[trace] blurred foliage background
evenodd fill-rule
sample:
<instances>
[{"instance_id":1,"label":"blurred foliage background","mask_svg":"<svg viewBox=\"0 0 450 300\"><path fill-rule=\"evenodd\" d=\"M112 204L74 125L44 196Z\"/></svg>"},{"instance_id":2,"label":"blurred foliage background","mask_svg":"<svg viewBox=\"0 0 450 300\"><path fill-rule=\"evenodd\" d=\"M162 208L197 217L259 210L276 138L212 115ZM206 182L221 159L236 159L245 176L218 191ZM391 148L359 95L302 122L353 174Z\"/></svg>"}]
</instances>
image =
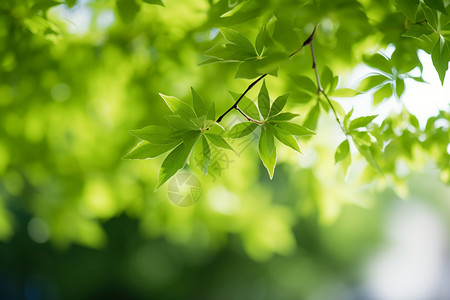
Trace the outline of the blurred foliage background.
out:
<instances>
[{"instance_id":1,"label":"blurred foliage background","mask_svg":"<svg viewBox=\"0 0 450 300\"><path fill-rule=\"evenodd\" d=\"M163 7L158 0L68 0L63 3L46 0L6 0L0 5L0 299L381 299L448 299L450 292L444 283L450 271L449 240L450 188L444 183L450 181L449 108L430 118L428 125L411 122L415 117L404 108L387 113L392 138L398 145L390 155L379 157L387 176L376 176L357 155L348 178L334 165L334 151L344 137L331 116L321 113L314 138L300 140L305 156L280 148L275 178L271 181L257 155L255 143L250 139L247 144L233 145L240 151L224 154L222 165L205 176L193 169L201 183L202 193L199 202L191 207L181 208L169 203L166 186L154 193L161 158L143 161L120 160L136 141L128 130L164 122L169 110L157 93L189 99L192 85L208 104L214 103L220 114L234 102L228 91L242 92L251 81L234 78L237 64L225 63L197 66L208 58L202 53L224 41L217 28L232 27L254 41L261 26L277 18L274 32L280 47L291 53L307 38L316 23L321 24L314 40L319 68L327 66L336 74L347 74L363 61L363 56L394 44L393 62L401 74L423 67L416 53L420 49L432 53L431 41L401 37L409 25L405 15L397 10L401 1L342 0L336 1L298 1L280 0L246 1L166 0ZM288 107L306 116L313 106L290 78L292 73L313 77L310 54L305 51L280 68L279 77L269 77L267 84L272 97L290 92ZM433 250L421 252L403 265L377 263L381 254L406 241L407 247L394 253L397 262L418 245ZM387 289L383 278L393 280L400 289ZM444 46L448 37L446 29L441 27ZM226 126L239 116L228 116ZM435 267L425 272L421 268L431 265Z\"/></svg>"}]
</instances>

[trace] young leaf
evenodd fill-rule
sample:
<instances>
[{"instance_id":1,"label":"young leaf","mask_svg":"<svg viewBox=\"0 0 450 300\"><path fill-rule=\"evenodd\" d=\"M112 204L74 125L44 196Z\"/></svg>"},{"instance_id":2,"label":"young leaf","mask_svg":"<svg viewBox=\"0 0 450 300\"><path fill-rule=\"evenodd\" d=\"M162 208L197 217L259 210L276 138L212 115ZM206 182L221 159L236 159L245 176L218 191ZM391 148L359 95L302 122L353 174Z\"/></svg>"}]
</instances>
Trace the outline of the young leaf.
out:
<instances>
[{"instance_id":1,"label":"young leaf","mask_svg":"<svg viewBox=\"0 0 450 300\"><path fill-rule=\"evenodd\" d=\"M354 111L354 110L353 106L352 108L348 114L346 114L346 116L344 118L343 124L345 129L348 131L349 131L349 125L350 119Z\"/></svg>"},{"instance_id":2,"label":"young leaf","mask_svg":"<svg viewBox=\"0 0 450 300\"><path fill-rule=\"evenodd\" d=\"M398 78L396 81L395 85L396 87L396 95L399 100L400 98L403 93L405 89L405 85L404 80Z\"/></svg>"},{"instance_id":3,"label":"young leaf","mask_svg":"<svg viewBox=\"0 0 450 300\"><path fill-rule=\"evenodd\" d=\"M335 153L335 163L341 165L343 172L346 176L348 169L351 163L351 159L349 143L347 139L346 139L339 145Z\"/></svg>"},{"instance_id":4,"label":"young leaf","mask_svg":"<svg viewBox=\"0 0 450 300\"><path fill-rule=\"evenodd\" d=\"M332 92L332 95L335 97L340 97L344 98L357 96L357 95L361 93L357 91L352 89L346 88L341 88L343 89L338 89Z\"/></svg>"},{"instance_id":5,"label":"young leaf","mask_svg":"<svg viewBox=\"0 0 450 300\"><path fill-rule=\"evenodd\" d=\"M335 162L336 164L344 160L349 156L350 152L349 143L347 139L346 139L339 145L335 153Z\"/></svg>"},{"instance_id":6,"label":"young leaf","mask_svg":"<svg viewBox=\"0 0 450 300\"><path fill-rule=\"evenodd\" d=\"M320 105L318 104L316 104L309 112L306 117L305 122L304 120L303 126L313 129L314 131L317 126L318 120L320 112Z\"/></svg>"},{"instance_id":7,"label":"young leaf","mask_svg":"<svg viewBox=\"0 0 450 300\"><path fill-rule=\"evenodd\" d=\"M418 8L419 4L419 0L394 0L394 3L398 11L399 11L409 18L411 21L415 22L416 20L416 15Z\"/></svg>"},{"instance_id":8,"label":"young leaf","mask_svg":"<svg viewBox=\"0 0 450 300\"><path fill-rule=\"evenodd\" d=\"M211 151L207 140L204 135L203 135L197 143L194 150L194 159L195 163L200 170L206 175L208 170L208 166L209 166L211 159Z\"/></svg>"},{"instance_id":9,"label":"young leaf","mask_svg":"<svg viewBox=\"0 0 450 300\"><path fill-rule=\"evenodd\" d=\"M165 102L171 111L179 115L184 118L189 120L190 118L195 117L195 114L191 107L182 101L175 97L171 96L167 96L160 93L159 95L163 98Z\"/></svg>"},{"instance_id":10,"label":"young leaf","mask_svg":"<svg viewBox=\"0 0 450 300\"><path fill-rule=\"evenodd\" d=\"M193 103L194 110L197 116L198 118L207 114L207 108L204 102L197 92L191 86L191 91L192 95Z\"/></svg>"},{"instance_id":11,"label":"young leaf","mask_svg":"<svg viewBox=\"0 0 450 300\"><path fill-rule=\"evenodd\" d=\"M247 54L251 56L251 55L255 55L256 57L256 53L254 48L250 41L244 36L238 32L232 29L228 28L222 28L220 30L225 38L227 40L238 47Z\"/></svg>"},{"instance_id":12,"label":"young leaf","mask_svg":"<svg viewBox=\"0 0 450 300\"><path fill-rule=\"evenodd\" d=\"M365 116L357 118L351 121L349 126L348 130L351 131L357 128L365 127L366 126L375 119L378 115L372 115L368 116Z\"/></svg>"},{"instance_id":13,"label":"young leaf","mask_svg":"<svg viewBox=\"0 0 450 300\"><path fill-rule=\"evenodd\" d=\"M206 133L205 135L212 144L220 148L232 150L234 151L234 150L225 140L222 136L215 134L210 133Z\"/></svg>"},{"instance_id":14,"label":"young leaf","mask_svg":"<svg viewBox=\"0 0 450 300\"><path fill-rule=\"evenodd\" d=\"M446 41L442 36L440 36L435 45L431 55L432 57L433 64L437 72L438 72L441 83L443 85L445 77L445 74L448 68L448 66L450 59L450 42Z\"/></svg>"},{"instance_id":15,"label":"young leaf","mask_svg":"<svg viewBox=\"0 0 450 300\"><path fill-rule=\"evenodd\" d=\"M431 27L428 23L424 24L414 24L409 27L402 35L402 37L419 38L423 36L424 35L428 35L432 33L433 33L433 29Z\"/></svg>"},{"instance_id":16,"label":"young leaf","mask_svg":"<svg viewBox=\"0 0 450 300\"><path fill-rule=\"evenodd\" d=\"M296 83L296 87L313 95L317 95L318 88L317 87L315 83L309 78L305 76L292 76L291 79Z\"/></svg>"},{"instance_id":17,"label":"young leaf","mask_svg":"<svg viewBox=\"0 0 450 300\"><path fill-rule=\"evenodd\" d=\"M278 122L276 125L276 129L277 127L286 132L292 135L298 136L313 135L315 134L315 132L303 126L294 123L288 122Z\"/></svg>"},{"instance_id":18,"label":"young leaf","mask_svg":"<svg viewBox=\"0 0 450 300\"><path fill-rule=\"evenodd\" d=\"M268 172L271 180L273 178L274 170L276 163L276 149L273 149L273 150L271 154L269 154L267 142L267 131L263 128L261 128L261 133L259 141L259 154L262 161Z\"/></svg>"},{"instance_id":19,"label":"young leaf","mask_svg":"<svg viewBox=\"0 0 450 300\"><path fill-rule=\"evenodd\" d=\"M264 25L258 34L256 38L255 45L256 50L258 54L258 55L262 56L265 48L270 45L270 37L267 32L266 27L265 25Z\"/></svg>"},{"instance_id":20,"label":"young leaf","mask_svg":"<svg viewBox=\"0 0 450 300\"><path fill-rule=\"evenodd\" d=\"M447 13L446 9L442 0L424 0L425 3L431 8L437 10L446 15L447 15Z\"/></svg>"},{"instance_id":21,"label":"young leaf","mask_svg":"<svg viewBox=\"0 0 450 300\"><path fill-rule=\"evenodd\" d=\"M162 164L160 170L157 184L155 188L155 192L157 190L179 170L183 168L188 158L191 148L189 148L183 143L182 143L169 153L169 155L165 159Z\"/></svg>"},{"instance_id":22,"label":"young leaf","mask_svg":"<svg viewBox=\"0 0 450 300\"><path fill-rule=\"evenodd\" d=\"M325 66L321 74L321 76L320 81L324 90L324 91L329 93L329 86L330 88L334 85L333 84L334 79L333 74L329 67Z\"/></svg>"},{"instance_id":23,"label":"young leaf","mask_svg":"<svg viewBox=\"0 0 450 300\"><path fill-rule=\"evenodd\" d=\"M355 145L361 155L363 155L367 162L382 175L383 175L383 173L377 162L374 157L374 154L372 150L372 147L359 143L357 139L355 139Z\"/></svg>"},{"instance_id":24,"label":"young leaf","mask_svg":"<svg viewBox=\"0 0 450 300\"><path fill-rule=\"evenodd\" d=\"M257 127L258 126L256 123L252 122L241 122L243 123L239 123L232 127L228 133L228 137L231 138L240 138L248 135L254 131Z\"/></svg>"},{"instance_id":25,"label":"young leaf","mask_svg":"<svg viewBox=\"0 0 450 300\"><path fill-rule=\"evenodd\" d=\"M267 149L270 156L274 150L274 139L273 126L268 124L263 127L265 127L267 144Z\"/></svg>"},{"instance_id":26,"label":"young leaf","mask_svg":"<svg viewBox=\"0 0 450 300\"><path fill-rule=\"evenodd\" d=\"M281 128L274 127L274 131L273 132L275 137L281 142L287 146L291 148L300 153L302 153L302 152L295 138L291 135L285 131L280 129Z\"/></svg>"},{"instance_id":27,"label":"young leaf","mask_svg":"<svg viewBox=\"0 0 450 300\"><path fill-rule=\"evenodd\" d=\"M389 80L389 78L383 75L379 74L375 75L374 75L364 78L359 85L357 89L359 91L365 92L371 90L371 89L380 85Z\"/></svg>"},{"instance_id":28,"label":"young leaf","mask_svg":"<svg viewBox=\"0 0 450 300\"><path fill-rule=\"evenodd\" d=\"M384 100L391 97L393 93L392 89L390 84L385 84L373 94L373 105L375 106L382 102Z\"/></svg>"},{"instance_id":29,"label":"young leaf","mask_svg":"<svg viewBox=\"0 0 450 300\"><path fill-rule=\"evenodd\" d=\"M197 130L199 129L195 124L190 121L187 120L178 115L167 115L163 117L168 120L171 127L178 131L182 131Z\"/></svg>"},{"instance_id":30,"label":"young leaf","mask_svg":"<svg viewBox=\"0 0 450 300\"><path fill-rule=\"evenodd\" d=\"M215 122L215 103L212 103L211 107L208 109L207 114L207 120L211 120Z\"/></svg>"},{"instance_id":31,"label":"young leaf","mask_svg":"<svg viewBox=\"0 0 450 300\"><path fill-rule=\"evenodd\" d=\"M299 116L299 114L295 114L287 112L283 113L281 113L276 115L269 118L270 121L288 121L298 116Z\"/></svg>"},{"instance_id":32,"label":"young leaf","mask_svg":"<svg viewBox=\"0 0 450 300\"><path fill-rule=\"evenodd\" d=\"M378 53L375 54L371 56L364 55L363 58L364 62L369 66L373 68L377 69L383 72L390 74L392 73L392 67L393 67L389 59L383 55Z\"/></svg>"},{"instance_id":33,"label":"young leaf","mask_svg":"<svg viewBox=\"0 0 450 300\"><path fill-rule=\"evenodd\" d=\"M276 115L281 112L285 105L286 105L287 101L289 95L288 94L284 94L286 95L279 96L273 103L270 109L269 117L275 116Z\"/></svg>"},{"instance_id":34,"label":"young leaf","mask_svg":"<svg viewBox=\"0 0 450 300\"><path fill-rule=\"evenodd\" d=\"M143 159L154 158L168 151L178 145L179 143L166 144L158 145L152 144L146 141L142 141L133 148L130 152L125 155L122 159Z\"/></svg>"},{"instance_id":35,"label":"young leaf","mask_svg":"<svg viewBox=\"0 0 450 300\"><path fill-rule=\"evenodd\" d=\"M142 140L145 140L153 144L169 144L175 141L181 137L174 136L173 131L170 127L157 125L151 125L140 129L130 130L130 133Z\"/></svg>"},{"instance_id":36,"label":"young leaf","mask_svg":"<svg viewBox=\"0 0 450 300\"><path fill-rule=\"evenodd\" d=\"M265 84L265 80L264 80L259 93L258 96L258 107L263 119L264 119L268 116L270 109L270 101L268 92Z\"/></svg>"}]
</instances>

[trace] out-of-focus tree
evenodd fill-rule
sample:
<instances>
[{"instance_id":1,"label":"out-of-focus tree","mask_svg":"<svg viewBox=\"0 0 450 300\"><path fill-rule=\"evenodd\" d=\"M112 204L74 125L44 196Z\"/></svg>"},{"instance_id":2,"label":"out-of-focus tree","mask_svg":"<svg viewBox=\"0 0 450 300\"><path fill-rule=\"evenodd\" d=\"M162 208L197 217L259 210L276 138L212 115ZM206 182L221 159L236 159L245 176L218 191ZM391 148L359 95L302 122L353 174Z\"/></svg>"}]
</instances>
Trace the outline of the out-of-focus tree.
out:
<instances>
[{"instance_id":1,"label":"out-of-focus tree","mask_svg":"<svg viewBox=\"0 0 450 300\"><path fill-rule=\"evenodd\" d=\"M378 224L383 208L368 209L392 190L403 198L409 194L408 177L427 169L437 169L442 183L450 184L450 109L442 110L422 123L406 109L404 93L411 82L423 82L420 51L429 54L442 85L449 82L445 76L450 58L450 6L448 1L362 0L217 0L95 0L89 1L9 0L0 2L0 236L5 270L34 268L41 257L56 258L62 267L46 271L61 279L61 298L81 299L103 284L100 279L85 283L85 273L93 272L89 278L109 278L113 282L157 297L180 298L183 294L202 289L194 278L212 285L200 299L245 299L243 295L228 296L217 281L223 280L250 294L240 279L249 277L259 267L265 274L251 284L257 292L262 279L275 278L269 299L288 299L304 296L321 284L329 266L352 277L358 277L345 265L366 255L360 244L369 246L379 240ZM196 195L183 193L199 203L185 208L172 205L176 192L170 185L183 173L196 179ZM370 70L360 82L346 87L338 75L346 74L363 64ZM383 115L359 113L361 95L371 96L370 110L386 107ZM41 247L18 265L7 259L24 255L36 243ZM220 277L209 277L200 269L211 260ZM79 267L64 257L63 252L88 258ZM106 249L104 261L94 260L93 249ZM303 267L289 273L284 271L293 262ZM71 279L85 292L69 290ZM299 286L288 278L310 278ZM47 279L37 276L29 285L45 283ZM179 292L165 289L175 282L180 286ZM231 273L230 266L240 268L242 277ZM114 264L118 275L102 269ZM388 111L394 101L400 109ZM435 99L423 99L424 106ZM364 234L352 228L365 228Z\"/></svg>"}]
</instances>

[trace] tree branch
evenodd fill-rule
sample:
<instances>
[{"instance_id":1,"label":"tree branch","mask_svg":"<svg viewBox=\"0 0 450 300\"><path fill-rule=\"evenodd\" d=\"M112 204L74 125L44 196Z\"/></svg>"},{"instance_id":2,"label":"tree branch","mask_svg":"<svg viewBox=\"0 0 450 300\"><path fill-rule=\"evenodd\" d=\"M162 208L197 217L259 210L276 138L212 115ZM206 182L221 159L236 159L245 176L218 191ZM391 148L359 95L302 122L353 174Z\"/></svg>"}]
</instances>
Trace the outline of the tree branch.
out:
<instances>
[{"instance_id":1,"label":"tree branch","mask_svg":"<svg viewBox=\"0 0 450 300\"><path fill-rule=\"evenodd\" d=\"M237 110L246 117L249 121L257 123L261 125L265 123L251 118L241 111L238 107L238 105L241 100L246 94L255 85L261 80L269 74L266 73L264 74L263 74L250 84L247 88L241 95L235 103L216 120L217 123L221 122L224 117L232 110L235 109ZM305 46L310 45L311 45L312 48L312 42L318 25L316 25L313 30L313 31L309 37L304 41L301 47L289 55L290 58L302 50ZM315 62L315 59L312 60ZM317 74L317 69L316 72Z\"/></svg>"}]
</instances>

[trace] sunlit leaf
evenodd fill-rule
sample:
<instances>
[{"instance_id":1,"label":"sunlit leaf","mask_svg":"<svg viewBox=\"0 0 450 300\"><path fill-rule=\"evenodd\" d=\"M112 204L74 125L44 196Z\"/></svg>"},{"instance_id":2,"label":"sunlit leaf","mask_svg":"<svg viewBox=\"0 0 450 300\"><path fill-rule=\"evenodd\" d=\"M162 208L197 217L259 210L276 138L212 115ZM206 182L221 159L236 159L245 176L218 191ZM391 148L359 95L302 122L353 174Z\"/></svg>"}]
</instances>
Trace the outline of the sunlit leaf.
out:
<instances>
[{"instance_id":1,"label":"sunlit leaf","mask_svg":"<svg viewBox=\"0 0 450 300\"><path fill-rule=\"evenodd\" d=\"M286 95L279 96L273 103L270 109L269 117L274 116L281 112L285 105L286 105L287 101L289 95L288 94L284 94Z\"/></svg>"},{"instance_id":2,"label":"sunlit leaf","mask_svg":"<svg viewBox=\"0 0 450 300\"><path fill-rule=\"evenodd\" d=\"M228 133L228 137L233 138L239 138L244 137L252 133L258 126L256 123L252 122L241 122L243 123L239 123L232 127Z\"/></svg>"},{"instance_id":3,"label":"sunlit leaf","mask_svg":"<svg viewBox=\"0 0 450 300\"><path fill-rule=\"evenodd\" d=\"M207 174L209 165L211 160L211 151L207 140L204 135L199 139L199 140L196 145L194 151L194 159L195 163L200 170L205 174Z\"/></svg>"},{"instance_id":4,"label":"sunlit leaf","mask_svg":"<svg viewBox=\"0 0 450 300\"><path fill-rule=\"evenodd\" d=\"M195 90L191 87L191 90L193 102L193 107L196 114L199 117L207 114L207 108L203 100L202 99Z\"/></svg>"},{"instance_id":5,"label":"sunlit leaf","mask_svg":"<svg viewBox=\"0 0 450 300\"><path fill-rule=\"evenodd\" d=\"M215 134L210 133L206 133L205 135L212 144L220 148L232 150L234 151L234 150L225 140L222 136Z\"/></svg>"},{"instance_id":6,"label":"sunlit leaf","mask_svg":"<svg viewBox=\"0 0 450 300\"><path fill-rule=\"evenodd\" d=\"M265 84L265 80L264 80L259 93L258 96L258 107L263 119L264 119L268 116L270 109L270 101L268 92Z\"/></svg>"},{"instance_id":7,"label":"sunlit leaf","mask_svg":"<svg viewBox=\"0 0 450 300\"><path fill-rule=\"evenodd\" d=\"M183 168L187 160L191 150L191 148L189 148L183 143L182 143L170 152L163 162L160 169L159 174L158 181L155 190L157 190L179 170Z\"/></svg>"},{"instance_id":8,"label":"sunlit leaf","mask_svg":"<svg viewBox=\"0 0 450 300\"><path fill-rule=\"evenodd\" d=\"M171 96L167 96L160 93L159 95L163 98L165 102L171 111L177 114L186 119L191 119L189 118L195 117L195 113L189 105L175 97Z\"/></svg>"},{"instance_id":9,"label":"sunlit leaf","mask_svg":"<svg viewBox=\"0 0 450 300\"><path fill-rule=\"evenodd\" d=\"M259 155L261 159L269 174L271 180L273 178L275 166L276 164L276 149L273 149L271 154L269 153L268 146L267 130L263 127L261 129L261 133L258 146L259 151ZM273 137L272 135L272 139L273 141Z\"/></svg>"},{"instance_id":10,"label":"sunlit leaf","mask_svg":"<svg viewBox=\"0 0 450 300\"><path fill-rule=\"evenodd\" d=\"M351 121L349 125L348 130L351 131L358 128L365 127L377 117L379 115L372 115L370 116L365 116L357 118Z\"/></svg>"},{"instance_id":11,"label":"sunlit leaf","mask_svg":"<svg viewBox=\"0 0 450 300\"><path fill-rule=\"evenodd\" d=\"M130 152L125 155L122 159L137 159L141 160L143 159L154 158L176 147L179 143L176 142L171 144L152 144L146 141L142 141L133 148Z\"/></svg>"}]
</instances>

